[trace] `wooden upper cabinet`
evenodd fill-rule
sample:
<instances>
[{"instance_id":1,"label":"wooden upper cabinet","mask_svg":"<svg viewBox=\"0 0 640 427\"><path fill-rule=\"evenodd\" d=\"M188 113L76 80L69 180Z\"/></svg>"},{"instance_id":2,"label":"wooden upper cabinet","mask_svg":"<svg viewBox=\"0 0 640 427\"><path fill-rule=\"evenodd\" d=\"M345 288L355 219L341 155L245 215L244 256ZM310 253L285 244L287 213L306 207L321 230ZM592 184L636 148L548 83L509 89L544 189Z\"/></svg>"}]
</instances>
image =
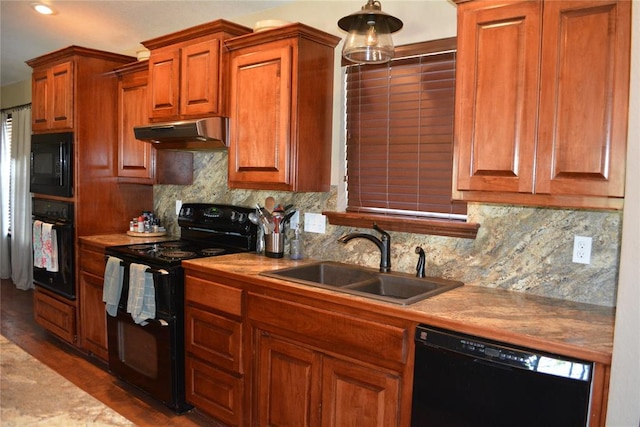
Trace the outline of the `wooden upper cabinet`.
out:
<instances>
[{"instance_id":1,"label":"wooden upper cabinet","mask_svg":"<svg viewBox=\"0 0 640 427\"><path fill-rule=\"evenodd\" d=\"M148 121L146 105L147 99L147 89L148 71L146 62L135 64L135 68L119 72L118 91L118 175L120 181L127 181L153 184L155 161L155 150L151 144L136 139L133 130L134 126L146 125Z\"/></svg>"},{"instance_id":2,"label":"wooden upper cabinet","mask_svg":"<svg viewBox=\"0 0 640 427\"><path fill-rule=\"evenodd\" d=\"M333 96L334 49L340 39L334 36L301 24L291 24L286 26L226 40L225 44L231 55L230 88L230 114L231 122L229 156L229 187L289 191L329 191L330 175Z\"/></svg>"},{"instance_id":3,"label":"wooden upper cabinet","mask_svg":"<svg viewBox=\"0 0 640 427\"><path fill-rule=\"evenodd\" d=\"M550 1L544 5L544 29L542 43L542 64L540 102L540 114L536 192L550 194L578 194L594 196L624 197L624 188L630 69L630 31L631 1L583 1L561 2Z\"/></svg>"},{"instance_id":4,"label":"wooden upper cabinet","mask_svg":"<svg viewBox=\"0 0 640 427\"><path fill-rule=\"evenodd\" d=\"M215 39L184 47L181 51L181 74L180 91L181 95L180 110L181 115L221 115L226 112L223 109L220 84L221 64L221 54L220 50L221 40Z\"/></svg>"},{"instance_id":5,"label":"wooden upper cabinet","mask_svg":"<svg viewBox=\"0 0 640 427\"><path fill-rule=\"evenodd\" d=\"M274 186L285 185L289 191L289 157L291 93L291 76L293 47L290 41L279 41L263 51L256 51L251 54L234 56L232 63L232 119L231 129L232 139L229 163L229 180L232 187L240 186L244 183L263 183Z\"/></svg>"},{"instance_id":6,"label":"wooden upper cabinet","mask_svg":"<svg viewBox=\"0 0 640 427\"><path fill-rule=\"evenodd\" d=\"M454 198L479 201L573 207L621 208L624 186L630 43L630 1L523 1L517 2L479 1L461 2L458 6L458 51L456 95Z\"/></svg>"},{"instance_id":7,"label":"wooden upper cabinet","mask_svg":"<svg viewBox=\"0 0 640 427\"><path fill-rule=\"evenodd\" d=\"M174 50L155 52L149 56L149 76L150 86L148 98L150 110L148 115L150 119L159 118L177 118L179 114L179 49Z\"/></svg>"},{"instance_id":8,"label":"wooden upper cabinet","mask_svg":"<svg viewBox=\"0 0 640 427\"><path fill-rule=\"evenodd\" d=\"M32 130L39 131L71 129L73 125L73 109L74 85L73 62L69 61L33 70L32 78Z\"/></svg>"},{"instance_id":9,"label":"wooden upper cabinet","mask_svg":"<svg viewBox=\"0 0 640 427\"><path fill-rule=\"evenodd\" d=\"M193 183L193 153L184 151L156 150L151 143L142 141L135 138L134 127L147 124L149 120L147 107L148 93L148 65L146 61L141 61L136 63L129 64L116 70L118 77L118 149L117 174L119 182L151 185L156 184L165 184L184 185Z\"/></svg>"},{"instance_id":10,"label":"wooden upper cabinet","mask_svg":"<svg viewBox=\"0 0 640 427\"><path fill-rule=\"evenodd\" d=\"M249 33L251 29L223 20L213 22L194 27L141 43L150 50L149 71L148 116L151 121L173 120L217 116L226 116L228 103L225 83L227 63L226 55L221 46L225 39Z\"/></svg>"}]
</instances>

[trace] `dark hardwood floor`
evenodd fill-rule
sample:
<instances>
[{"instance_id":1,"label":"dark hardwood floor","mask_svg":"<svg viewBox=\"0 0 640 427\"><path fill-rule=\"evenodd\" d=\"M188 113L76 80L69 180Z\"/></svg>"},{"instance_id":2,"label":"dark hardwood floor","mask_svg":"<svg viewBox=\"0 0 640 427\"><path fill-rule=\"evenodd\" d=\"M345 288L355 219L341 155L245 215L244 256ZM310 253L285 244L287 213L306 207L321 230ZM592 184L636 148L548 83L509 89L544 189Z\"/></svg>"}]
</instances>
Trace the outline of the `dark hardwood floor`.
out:
<instances>
[{"instance_id":1,"label":"dark hardwood floor","mask_svg":"<svg viewBox=\"0 0 640 427\"><path fill-rule=\"evenodd\" d=\"M33 315L32 298L33 292L18 290L10 280L2 280L0 298L1 334L40 361L51 368L88 393L139 426L223 426L196 410L182 415L177 415L160 403L150 398L138 390L118 380L107 372L106 368L47 332L35 322Z\"/></svg>"}]
</instances>

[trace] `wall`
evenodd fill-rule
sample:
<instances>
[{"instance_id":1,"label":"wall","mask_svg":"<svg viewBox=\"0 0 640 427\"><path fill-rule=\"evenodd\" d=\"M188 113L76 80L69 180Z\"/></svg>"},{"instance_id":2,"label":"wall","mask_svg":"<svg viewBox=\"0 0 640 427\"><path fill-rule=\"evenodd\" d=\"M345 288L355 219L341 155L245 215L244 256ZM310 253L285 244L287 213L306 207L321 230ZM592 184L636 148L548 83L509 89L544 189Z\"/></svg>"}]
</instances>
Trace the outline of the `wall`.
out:
<instances>
[{"instance_id":1,"label":"wall","mask_svg":"<svg viewBox=\"0 0 640 427\"><path fill-rule=\"evenodd\" d=\"M477 239L473 240L392 232L392 268L397 271L413 272L416 264L415 246L422 246L427 253L427 274L463 280L468 285L486 286L527 292L559 298L610 306L615 304L622 213L618 212L599 212L472 204L469 209L469 221L482 224ZM339 204L337 186L344 173L343 77L340 67L336 65L334 98L332 181L334 185L330 193L271 193L248 191L231 191L226 188L227 153L196 153L194 184L190 186L154 186L155 209L174 233L178 233L175 211L175 201L232 203L250 206L263 202L265 197L271 195L284 204L291 203L304 212L317 212L336 209ZM446 1L417 2L396 0L385 0L382 10L403 20L404 28L393 37L396 45L456 36L456 10L454 5ZM278 19L301 22L345 38L335 23L340 17L360 9L364 1L332 2L332 8L326 7L327 1L299 1L270 11L239 18L236 22L252 27L256 21L263 19ZM347 261L374 267L379 265L379 251L370 241L356 240L344 246L336 242L339 237L353 229L329 226L325 235L305 233L307 255L314 258ZM592 264L585 265L571 263L573 240L575 234L593 237ZM340 64L341 43L336 49L336 64Z\"/></svg>"},{"instance_id":2,"label":"wall","mask_svg":"<svg viewBox=\"0 0 640 427\"><path fill-rule=\"evenodd\" d=\"M481 224L476 240L391 232L392 252L392 270L414 273L417 259L413 249L421 245L427 253L427 274L461 280L467 284L528 292L540 295L610 306L615 305L616 287L622 212L532 208L524 207L471 204L469 208L469 221ZM263 204L266 196L273 196L277 202L285 205L291 203L303 212L317 212L336 209L337 192L335 187L328 193L292 193L227 189L227 152L203 153L195 153L194 184L187 186L154 185L154 209L173 234L179 234L175 212L175 200L186 202L214 202L253 206L257 203ZM356 229L328 225L326 234L303 233L308 257L330 260L351 262L377 268L380 258L379 251L370 241L359 239L343 245L336 241L339 237ZM573 240L575 234L594 237L591 265L571 263Z\"/></svg>"},{"instance_id":3,"label":"wall","mask_svg":"<svg viewBox=\"0 0 640 427\"><path fill-rule=\"evenodd\" d=\"M625 426L636 427L640 426L640 363L640 335L637 330L640 323L640 265L638 257L640 250L640 227L638 220L640 213L640 172L638 166L640 159L640 123L637 119L640 115L640 50L640 13L636 10L632 10L632 49L631 78L629 118L637 118L629 121L627 164L627 179L620 263L614 344L607 422L608 426ZM640 6L636 1L633 6Z\"/></svg>"},{"instance_id":4,"label":"wall","mask_svg":"<svg viewBox=\"0 0 640 427\"><path fill-rule=\"evenodd\" d=\"M2 86L0 100L0 109L4 109L31 103L31 83L30 79L10 85Z\"/></svg>"}]
</instances>

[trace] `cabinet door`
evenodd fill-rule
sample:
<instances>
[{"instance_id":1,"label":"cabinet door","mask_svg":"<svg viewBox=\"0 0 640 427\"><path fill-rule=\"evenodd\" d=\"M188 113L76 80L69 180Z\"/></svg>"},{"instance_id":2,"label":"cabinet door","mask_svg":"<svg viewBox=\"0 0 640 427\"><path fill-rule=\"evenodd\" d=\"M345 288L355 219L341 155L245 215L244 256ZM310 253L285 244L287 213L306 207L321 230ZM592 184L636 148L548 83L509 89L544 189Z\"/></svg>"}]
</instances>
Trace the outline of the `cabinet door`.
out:
<instances>
[{"instance_id":1,"label":"cabinet door","mask_svg":"<svg viewBox=\"0 0 640 427\"><path fill-rule=\"evenodd\" d=\"M242 410L242 402L244 390L244 381L197 358L187 356L185 363L186 379L185 383L186 393L186 400L202 411L230 426L245 426L244 419L245 415Z\"/></svg>"},{"instance_id":2,"label":"cabinet door","mask_svg":"<svg viewBox=\"0 0 640 427\"><path fill-rule=\"evenodd\" d=\"M122 182L153 183L155 162L155 149L148 143L136 139L132 127L147 124L147 72L123 75L119 80L118 117L118 176Z\"/></svg>"},{"instance_id":3,"label":"cabinet door","mask_svg":"<svg viewBox=\"0 0 640 427\"><path fill-rule=\"evenodd\" d=\"M526 1L496 7L497 1L464 3L458 6L458 48L456 92L457 96L455 134L457 149L457 190L482 190L533 193L533 172L535 153L539 58L542 2Z\"/></svg>"},{"instance_id":4,"label":"cabinet door","mask_svg":"<svg viewBox=\"0 0 640 427\"><path fill-rule=\"evenodd\" d=\"M550 1L544 3L544 28L542 42L542 63L536 192L557 195L575 194L591 196L624 197L624 183L629 73L630 27L631 1L582 1Z\"/></svg>"},{"instance_id":5,"label":"cabinet door","mask_svg":"<svg viewBox=\"0 0 640 427\"><path fill-rule=\"evenodd\" d=\"M34 131L45 130L49 127L48 107L49 91L49 85L50 83L48 70L33 71L32 76L32 128Z\"/></svg>"},{"instance_id":6,"label":"cabinet door","mask_svg":"<svg viewBox=\"0 0 640 427\"><path fill-rule=\"evenodd\" d=\"M66 341L73 344L76 340L76 315L74 306L64 303L36 286L33 299L34 305L34 315L36 322L49 331Z\"/></svg>"},{"instance_id":7,"label":"cabinet door","mask_svg":"<svg viewBox=\"0 0 640 427\"><path fill-rule=\"evenodd\" d=\"M103 277L96 276L81 270L79 285L79 319L81 338L80 344L82 348L93 353L104 361L108 361L108 352L105 305L102 300L103 292Z\"/></svg>"},{"instance_id":8,"label":"cabinet door","mask_svg":"<svg viewBox=\"0 0 640 427\"><path fill-rule=\"evenodd\" d=\"M232 52L231 89L231 135L229 151L229 188L248 188L291 190L289 163L291 154L289 150L291 113L293 46L287 41L275 42L258 49L254 48L242 49Z\"/></svg>"},{"instance_id":9,"label":"cabinet door","mask_svg":"<svg viewBox=\"0 0 640 427\"><path fill-rule=\"evenodd\" d=\"M52 129L64 129L73 127L73 106L74 96L73 89L74 85L73 76L73 62L65 62L52 67L51 72L51 86L50 84L51 93L50 97L51 103L50 109L51 113L50 122Z\"/></svg>"},{"instance_id":10,"label":"cabinet door","mask_svg":"<svg viewBox=\"0 0 640 427\"><path fill-rule=\"evenodd\" d=\"M192 307L190 302L187 303L185 323L186 327L185 342L186 351L198 357L224 369L240 374L242 373L241 357L242 327L241 323L216 314L211 312Z\"/></svg>"},{"instance_id":11,"label":"cabinet door","mask_svg":"<svg viewBox=\"0 0 640 427\"><path fill-rule=\"evenodd\" d=\"M332 427L345 426L372 426L383 427L399 425L400 412L400 379L397 375L393 375L367 367L325 356L323 360L322 399L322 426Z\"/></svg>"},{"instance_id":12,"label":"cabinet door","mask_svg":"<svg viewBox=\"0 0 640 427\"><path fill-rule=\"evenodd\" d=\"M33 101L32 116L32 127L34 131L72 128L73 124L73 62L65 62L43 70L35 70L32 75L32 97Z\"/></svg>"},{"instance_id":13,"label":"cabinet door","mask_svg":"<svg viewBox=\"0 0 640 427\"><path fill-rule=\"evenodd\" d=\"M262 426L296 426L302 427L319 425L320 397L320 374L322 363L320 354L282 339L260 330L256 330L255 373L255 389L253 406L257 412L255 425Z\"/></svg>"},{"instance_id":14,"label":"cabinet door","mask_svg":"<svg viewBox=\"0 0 640 427\"><path fill-rule=\"evenodd\" d=\"M152 119L174 119L178 118L179 108L179 79L180 67L179 63L180 57L179 49L169 49L151 53L149 61L149 93L148 104L150 109L148 117Z\"/></svg>"},{"instance_id":15,"label":"cabinet door","mask_svg":"<svg viewBox=\"0 0 640 427\"><path fill-rule=\"evenodd\" d=\"M212 114L217 115L221 114L220 79L220 40L216 39L191 45L181 48L180 114L187 116Z\"/></svg>"}]
</instances>

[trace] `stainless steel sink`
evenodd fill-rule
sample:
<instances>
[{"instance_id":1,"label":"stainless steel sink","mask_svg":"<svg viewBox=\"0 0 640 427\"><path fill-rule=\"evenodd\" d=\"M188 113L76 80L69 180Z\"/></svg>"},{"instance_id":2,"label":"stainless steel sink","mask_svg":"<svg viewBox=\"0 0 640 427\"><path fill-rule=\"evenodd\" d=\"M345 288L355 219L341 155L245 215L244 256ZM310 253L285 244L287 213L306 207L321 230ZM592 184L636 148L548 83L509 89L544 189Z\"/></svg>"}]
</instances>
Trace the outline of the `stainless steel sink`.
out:
<instances>
[{"instance_id":1,"label":"stainless steel sink","mask_svg":"<svg viewBox=\"0 0 640 427\"><path fill-rule=\"evenodd\" d=\"M403 305L408 305L463 285L462 282L433 277L419 278L403 273L382 273L363 267L340 263L327 261L260 273L265 276L352 294Z\"/></svg>"},{"instance_id":2,"label":"stainless steel sink","mask_svg":"<svg viewBox=\"0 0 640 427\"><path fill-rule=\"evenodd\" d=\"M299 283L317 286L322 285L333 288L356 284L366 281L375 280L378 274L374 271L351 265L332 262L321 262L277 270L275 271L261 273L265 276L292 281Z\"/></svg>"}]
</instances>

